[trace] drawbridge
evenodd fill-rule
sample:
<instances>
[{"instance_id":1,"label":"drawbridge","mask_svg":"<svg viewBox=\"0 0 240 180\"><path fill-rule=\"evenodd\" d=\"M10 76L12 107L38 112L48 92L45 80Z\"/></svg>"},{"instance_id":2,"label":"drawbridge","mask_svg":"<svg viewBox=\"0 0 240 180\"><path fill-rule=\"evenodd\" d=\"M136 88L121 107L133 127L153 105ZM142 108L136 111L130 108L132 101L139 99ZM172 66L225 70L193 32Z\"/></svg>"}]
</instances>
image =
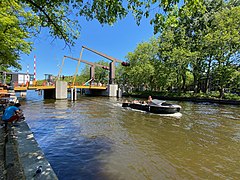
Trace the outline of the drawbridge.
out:
<instances>
[{"instance_id":1,"label":"drawbridge","mask_svg":"<svg viewBox=\"0 0 240 180\"><path fill-rule=\"evenodd\" d=\"M54 84L54 86L48 85L50 86L27 86L29 87L24 86L20 86L14 87L15 92L16 91L20 91L35 90L41 90L54 89L56 88ZM68 85L67 88L68 89L74 88L81 89L96 89L103 90L107 89L107 86L94 86L78 85L72 86Z\"/></svg>"},{"instance_id":2,"label":"drawbridge","mask_svg":"<svg viewBox=\"0 0 240 180\"><path fill-rule=\"evenodd\" d=\"M82 45L82 49L80 53L80 57L78 58L73 57L64 55L61 66L55 83L44 83L44 85L35 85L38 83L34 82L33 85L29 85L29 83L25 84L27 85L22 84L21 86L15 86L14 89L15 91L40 90L52 92L53 93L58 91L61 92L62 85L61 85L56 86L57 82L61 82L61 84L64 84L64 91L66 91L75 89L87 89L87 90L96 92L98 90L102 92L102 91L106 91L108 92L108 96L117 96L118 85L116 84L115 83L115 64L120 62L122 66L129 66L129 63L125 62L122 61L102 53ZM65 82L63 79L61 81L61 75L65 60L67 58L78 62L77 64L76 71L73 77L72 83ZM106 66L99 64L87 61L82 59L82 55L84 49L88 50L107 59L111 61L108 66ZM78 73L78 70L80 63L84 63L90 66L90 75L89 80L81 85L78 85L76 81L76 77ZM107 85L97 84L99 83L94 83L95 77L95 69L96 67L100 67L105 70L109 70L109 81ZM66 96L65 94L64 97Z\"/></svg>"}]
</instances>

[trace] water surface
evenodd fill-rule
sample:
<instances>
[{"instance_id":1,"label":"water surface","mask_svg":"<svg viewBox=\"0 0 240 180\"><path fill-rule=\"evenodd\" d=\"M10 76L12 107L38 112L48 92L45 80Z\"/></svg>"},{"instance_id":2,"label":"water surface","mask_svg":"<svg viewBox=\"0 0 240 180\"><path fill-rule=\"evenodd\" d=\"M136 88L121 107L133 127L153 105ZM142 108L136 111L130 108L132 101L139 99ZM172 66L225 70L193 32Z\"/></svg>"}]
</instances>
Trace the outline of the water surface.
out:
<instances>
[{"instance_id":1,"label":"water surface","mask_svg":"<svg viewBox=\"0 0 240 180\"><path fill-rule=\"evenodd\" d=\"M60 180L84 179L124 179L128 180L137 179L238 179L240 176L240 112L239 106L222 105L203 103L179 102L172 102L182 106L181 114L174 116L163 116L121 108L121 101L115 98L101 97L80 97L78 101L74 102L67 100L44 100L34 92L28 92L28 97L26 101L21 103L25 114L27 122L33 132L36 139Z\"/></svg>"}]
</instances>

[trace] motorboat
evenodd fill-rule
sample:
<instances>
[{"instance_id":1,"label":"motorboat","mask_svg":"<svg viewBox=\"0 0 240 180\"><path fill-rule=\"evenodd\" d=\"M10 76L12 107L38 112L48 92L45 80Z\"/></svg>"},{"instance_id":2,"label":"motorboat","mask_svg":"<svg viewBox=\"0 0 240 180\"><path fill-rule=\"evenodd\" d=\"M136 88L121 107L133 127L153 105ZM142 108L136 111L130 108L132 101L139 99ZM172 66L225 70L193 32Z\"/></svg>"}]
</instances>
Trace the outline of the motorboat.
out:
<instances>
[{"instance_id":1,"label":"motorboat","mask_svg":"<svg viewBox=\"0 0 240 180\"><path fill-rule=\"evenodd\" d=\"M149 103L150 109L149 111L152 113L161 114L172 114L178 112L180 112L181 106L179 105L167 103L166 101L156 100L158 99L153 99L151 103Z\"/></svg>"},{"instance_id":2,"label":"motorboat","mask_svg":"<svg viewBox=\"0 0 240 180\"><path fill-rule=\"evenodd\" d=\"M171 114L175 113L180 112L181 108L181 106L180 105L172 104L168 103L165 101L154 99L152 101L148 103L132 102L126 102L122 103L122 107L127 107L133 109L135 109L152 113L159 114Z\"/></svg>"}]
</instances>

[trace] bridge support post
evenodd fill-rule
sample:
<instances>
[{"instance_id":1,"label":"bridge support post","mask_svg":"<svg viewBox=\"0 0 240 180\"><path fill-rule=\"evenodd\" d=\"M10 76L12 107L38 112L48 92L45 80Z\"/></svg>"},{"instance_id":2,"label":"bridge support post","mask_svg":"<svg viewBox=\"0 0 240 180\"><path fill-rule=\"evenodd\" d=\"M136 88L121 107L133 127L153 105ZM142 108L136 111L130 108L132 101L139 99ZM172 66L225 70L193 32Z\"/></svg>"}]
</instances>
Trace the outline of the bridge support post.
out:
<instances>
[{"instance_id":1,"label":"bridge support post","mask_svg":"<svg viewBox=\"0 0 240 180\"><path fill-rule=\"evenodd\" d=\"M73 101L77 100L77 91L76 87L72 88L71 89L71 100Z\"/></svg>"},{"instance_id":2,"label":"bridge support post","mask_svg":"<svg viewBox=\"0 0 240 180\"><path fill-rule=\"evenodd\" d=\"M95 77L95 68L96 67L92 66L90 68L90 79L93 79L94 81Z\"/></svg>"},{"instance_id":3,"label":"bridge support post","mask_svg":"<svg viewBox=\"0 0 240 180\"><path fill-rule=\"evenodd\" d=\"M77 89L78 88L74 87L74 99L77 100Z\"/></svg>"},{"instance_id":4,"label":"bridge support post","mask_svg":"<svg viewBox=\"0 0 240 180\"><path fill-rule=\"evenodd\" d=\"M110 63L109 64L109 69L110 67L109 76L109 84L110 84L114 85L115 77L115 62L114 61Z\"/></svg>"},{"instance_id":5,"label":"bridge support post","mask_svg":"<svg viewBox=\"0 0 240 180\"><path fill-rule=\"evenodd\" d=\"M56 81L55 88L56 86L55 91L56 97L54 98L59 99L67 99L67 82L63 81Z\"/></svg>"},{"instance_id":6,"label":"bridge support post","mask_svg":"<svg viewBox=\"0 0 240 180\"><path fill-rule=\"evenodd\" d=\"M109 84L108 87L108 96L113 97L117 97L118 85L119 84Z\"/></svg>"},{"instance_id":7,"label":"bridge support post","mask_svg":"<svg viewBox=\"0 0 240 180\"><path fill-rule=\"evenodd\" d=\"M117 96L118 98L122 98L122 92L121 88L118 88L117 92Z\"/></svg>"},{"instance_id":8,"label":"bridge support post","mask_svg":"<svg viewBox=\"0 0 240 180\"><path fill-rule=\"evenodd\" d=\"M71 99L73 102L74 99L74 95L73 97L74 92L73 88L70 89L71 93Z\"/></svg>"}]
</instances>

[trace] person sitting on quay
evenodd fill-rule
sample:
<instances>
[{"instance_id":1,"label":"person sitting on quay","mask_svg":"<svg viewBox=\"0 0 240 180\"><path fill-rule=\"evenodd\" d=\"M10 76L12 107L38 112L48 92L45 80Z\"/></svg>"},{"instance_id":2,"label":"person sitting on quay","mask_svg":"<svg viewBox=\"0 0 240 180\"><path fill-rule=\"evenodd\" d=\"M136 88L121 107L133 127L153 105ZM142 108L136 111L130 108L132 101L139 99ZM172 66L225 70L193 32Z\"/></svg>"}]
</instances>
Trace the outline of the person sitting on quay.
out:
<instances>
[{"instance_id":1,"label":"person sitting on quay","mask_svg":"<svg viewBox=\"0 0 240 180\"><path fill-rule=\"evenodd\" d=\"M11 123L16 122L22 119L23 119L23 115L22 112L19 107L22 105L19 103L17 103L12 106L11 105L5 109L4 114L3 112L2 120L5 122Z\"/></svg>"}]
</instances>

